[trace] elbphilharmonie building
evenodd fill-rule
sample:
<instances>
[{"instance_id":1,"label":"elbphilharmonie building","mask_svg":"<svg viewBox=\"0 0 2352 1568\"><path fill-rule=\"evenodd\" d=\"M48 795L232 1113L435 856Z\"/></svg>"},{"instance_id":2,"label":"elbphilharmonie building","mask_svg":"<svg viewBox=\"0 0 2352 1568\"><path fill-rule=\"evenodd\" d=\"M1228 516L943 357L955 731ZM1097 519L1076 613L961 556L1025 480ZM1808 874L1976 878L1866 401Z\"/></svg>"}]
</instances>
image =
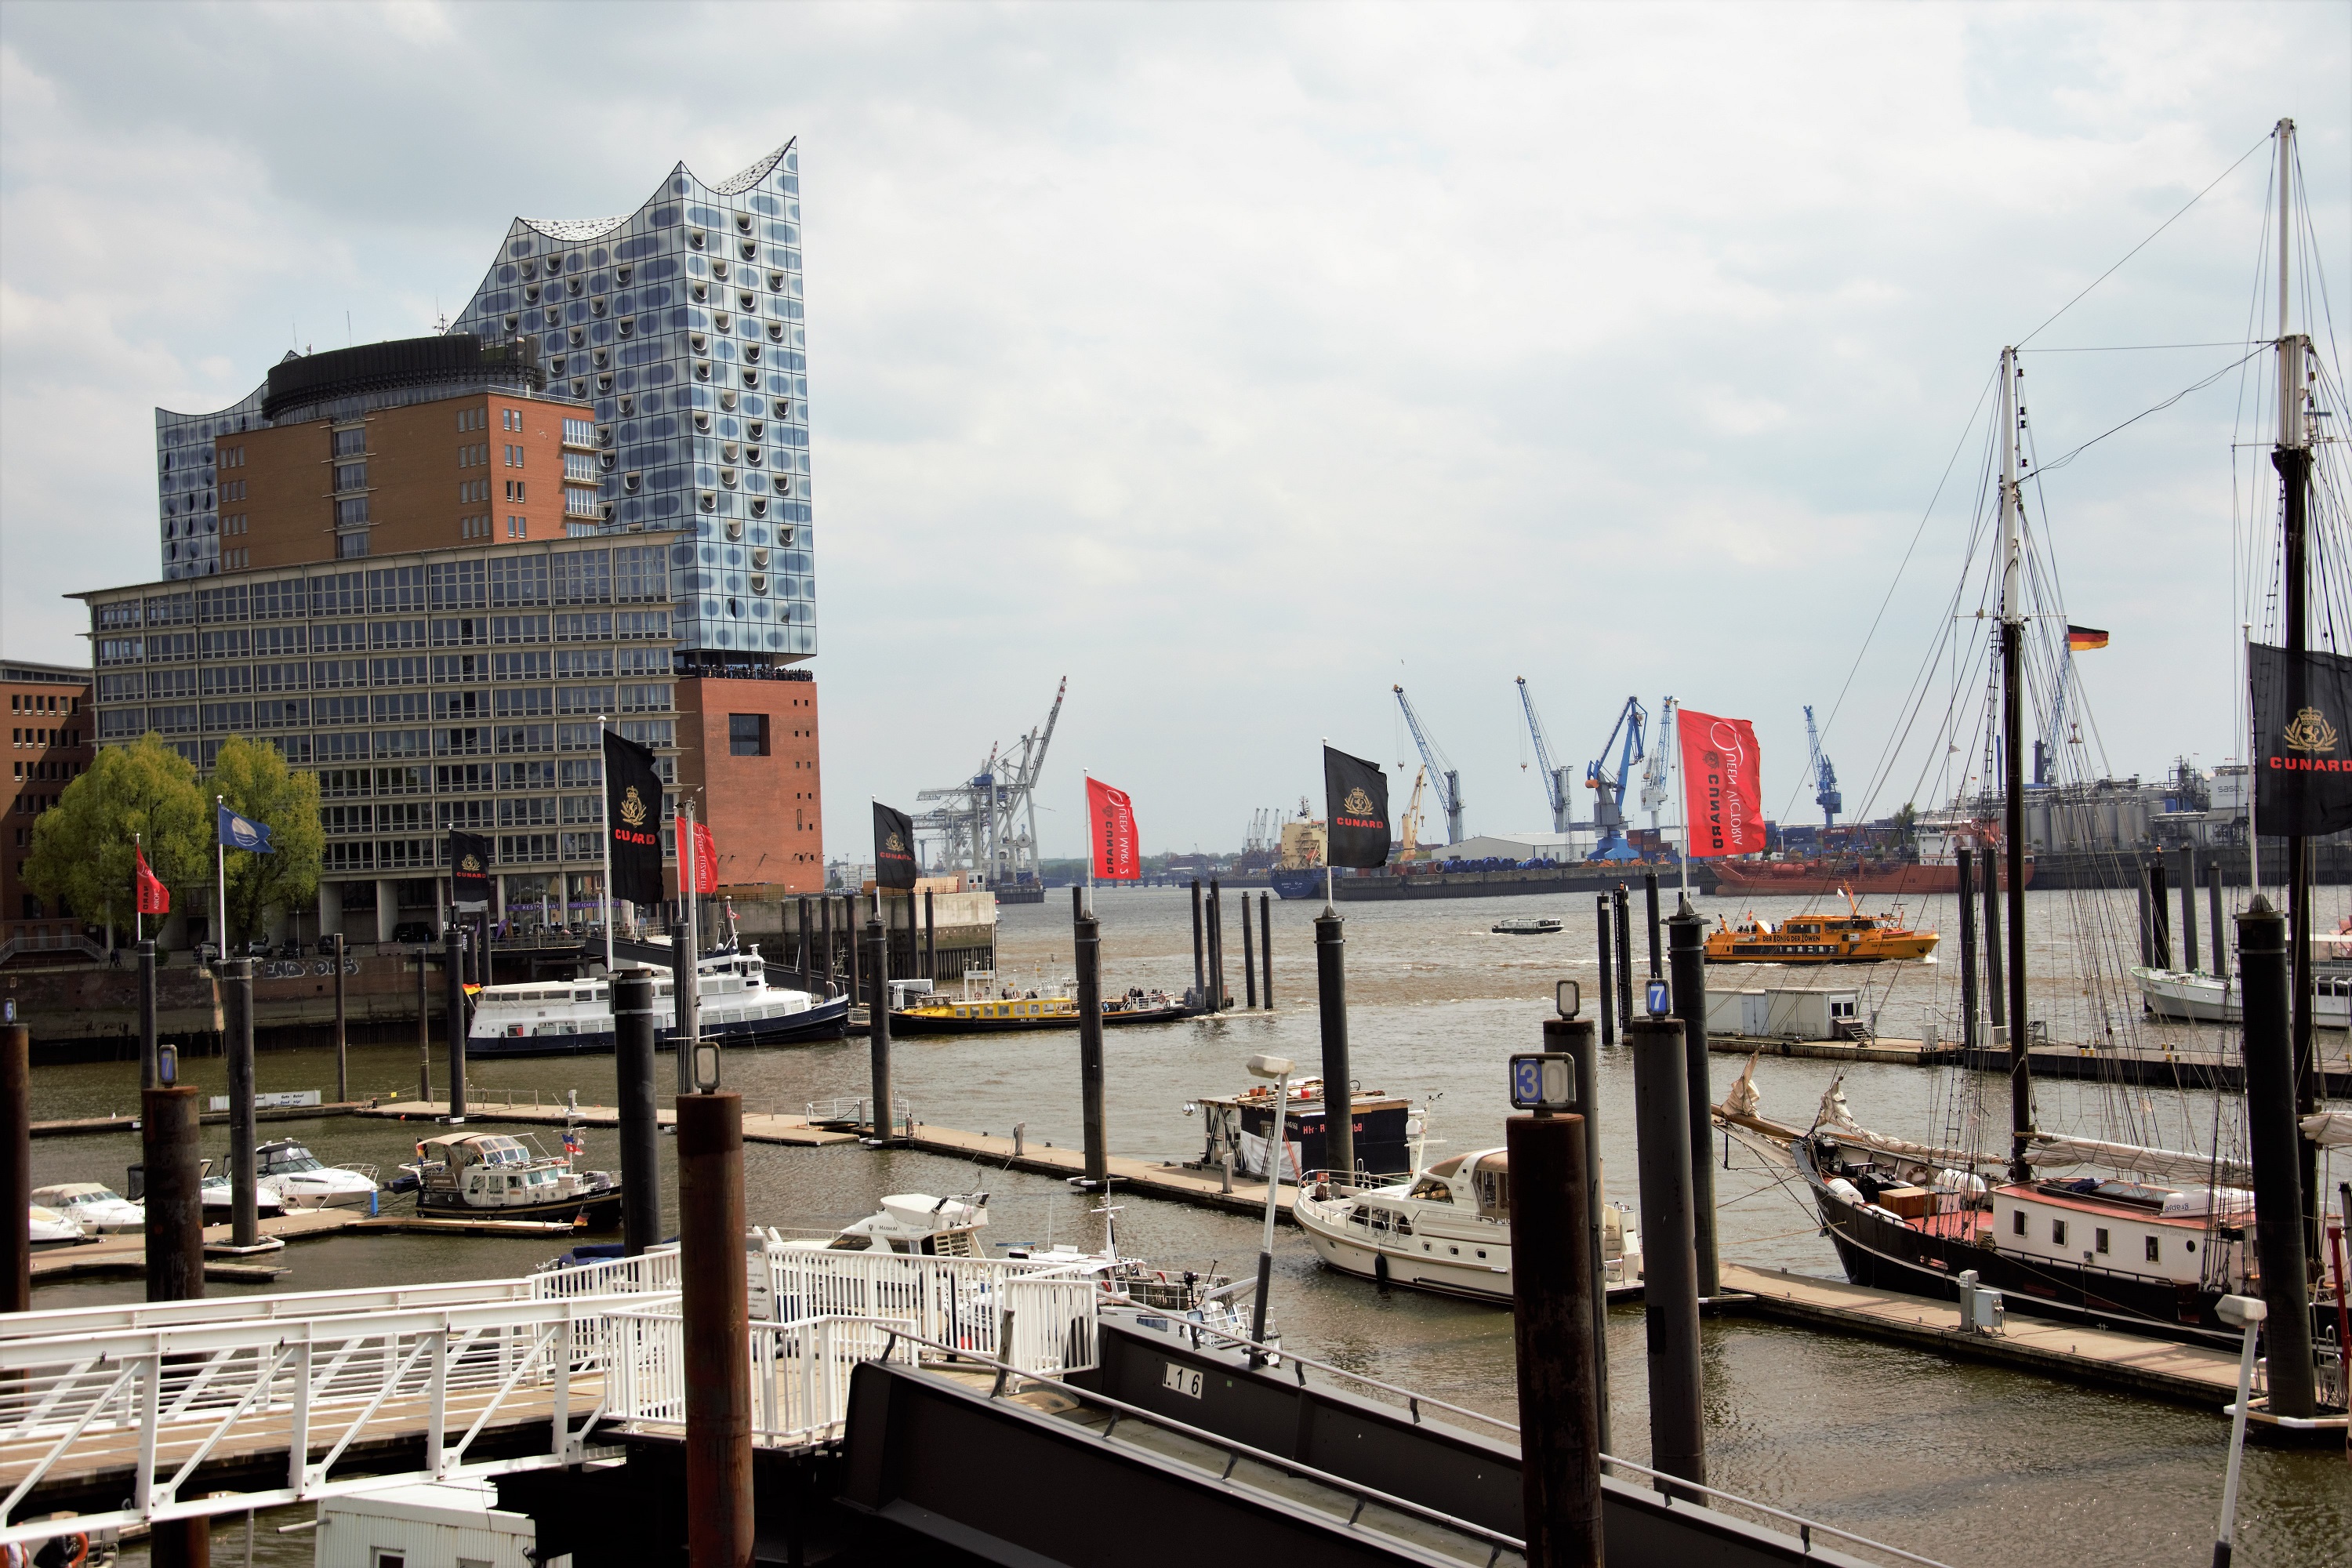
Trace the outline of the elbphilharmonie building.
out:
<instances>
[{"instance_id":1,"label":"elbphilharmonie building","mask_svg":"<svg viewBox=\"0 0 2352 1568\"><path fill-rule=\"evenodd\" d=\"M565 489L567 534L657 534L668 537L673 627L680 671L794 664L816 652L797 151L790 142L728 179L707 184L681 163L635 212L602 220L514 219L475 293L446 331L516 345L544 374L544 395L589 405L593 414L593 453L577 456L595 487ZM265 427L265 385L235 405L205 415L157 411L161 576L170 581L222 573L223 489L214 474L216 439Z\"/></svg>"}]
</instances>

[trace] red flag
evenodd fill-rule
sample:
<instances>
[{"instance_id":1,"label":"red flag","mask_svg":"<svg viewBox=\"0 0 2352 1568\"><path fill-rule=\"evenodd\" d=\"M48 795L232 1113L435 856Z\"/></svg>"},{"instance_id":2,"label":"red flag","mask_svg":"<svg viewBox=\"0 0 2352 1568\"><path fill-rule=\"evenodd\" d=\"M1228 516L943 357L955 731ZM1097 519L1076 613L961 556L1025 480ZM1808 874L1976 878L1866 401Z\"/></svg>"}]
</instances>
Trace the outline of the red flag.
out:
<instances>
[{"instance_id":1,"label":"red flag","mask_svg":"<svg viewBox=\"0 0 2352 1568\"><path fill-rule=\"evenodd\" d=\"M1087 779L1087 786L1093 875L1108 880L1137 879L1140 876L1137 830L1129 795L1093 778Z\"/></svg>"},{"instance_id":2,"label":"red flag","mask_svg":"<svg viewBox=\"0 0 2352 1568\"><path fill-rule=\"evenodd\" d=\"M717 887L719 879L718 859L714 838L708 823L698 820L694 823L695 856L694 879L697 895L708 895Z\"/></svg>"},{"instance_id":3,"label":"red flag","mask_svg":"<svg viewBox=\"0 0 2352 1568\"><path fill-rule=\"evenodd\" d=\"M1677 712L1690 858L1705 858L1760 852L1765 847L1764 824L1760 807L1760 752L1750 721L1719 718L1684 708Z\"/></svg>"},{"instance_id":4,"label":"red flag","mask_svg":"<svg viewBox=\"0 0 2352 1568\"><path fill-rule=\"evenodd\" d=\"M134 846L137 912L142 915L170 913L171 902L168 889L152 872L143 856L143 847Z\"/></svg>"}]
</instances>

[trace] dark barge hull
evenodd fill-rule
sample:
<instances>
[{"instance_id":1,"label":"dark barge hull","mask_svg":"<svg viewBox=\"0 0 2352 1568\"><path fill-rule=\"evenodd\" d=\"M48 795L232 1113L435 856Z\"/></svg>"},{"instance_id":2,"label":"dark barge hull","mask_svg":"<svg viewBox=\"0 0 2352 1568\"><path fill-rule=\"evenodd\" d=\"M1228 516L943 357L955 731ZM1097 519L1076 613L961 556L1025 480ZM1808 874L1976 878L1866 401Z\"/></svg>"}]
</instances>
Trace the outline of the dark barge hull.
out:
<instances>
[{"instance_id":1,"label":"dark barge hull","mask_svg":"<svg viewBox=\"0 0 2352 1568\"><path fill-rule=\"evenodd\" d=\"M923 1017L895 1012L890 1015L890 1031L893 1037L1007 1034L1076 1030L1080 1026L1076 1016L941 1019ZM1106 1027L1178 1022L1202 1015L1204 1010L1176 1006L1104 1013L1102 1022Z\"/></svg>"},{"instance_id":2,"label":"dark barge hull","mask_svg":"<svg viewBox=\"0 0 2352 1568\"><path fill-rule=\"evenodd\" d=\"M814 1004L805 1011L782 1017L705 1026L704 1037L728 1047L782 1046L841 1037L845 1024L850 1001L845 995ZM614 1034L607 1032L554 1035L468 1037L466 1054L473 1059L611 1054L614 1048ZM674 1032L665 1030L656 1038L657 1050L674 1049Z\"/></svg>"},{"instance_id":3,"label":"dark barge hull","mask_svg":"<svg viewBox=\"0 0 2352 1568\"><path fill-rule=\"evenodd\" d=\"M2237 1342L2240 1334L2221 1322L2213 1309L2221 1293L2206 1288L2042 1263L2030 1263L1972 1243L1921 1232L1846 1202L1826 1188L1815 1165L1811 1148L1801 1141L1793 1151L1849 1282L1861 1287L1949 1300L1958 1300L1957 1277L1974 1269L1980 1288L2001 1291L2007 1310L2095 1324L2105 1328L2195 1342Z\"/></svg>"}]
</instances>

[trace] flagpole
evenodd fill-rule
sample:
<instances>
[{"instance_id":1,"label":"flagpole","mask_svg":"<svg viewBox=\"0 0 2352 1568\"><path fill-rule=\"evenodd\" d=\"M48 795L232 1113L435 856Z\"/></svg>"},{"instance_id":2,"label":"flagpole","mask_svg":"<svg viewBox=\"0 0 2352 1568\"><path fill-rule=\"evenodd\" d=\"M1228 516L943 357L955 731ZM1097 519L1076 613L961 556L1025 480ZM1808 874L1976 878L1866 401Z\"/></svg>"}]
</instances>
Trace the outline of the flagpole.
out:
<instances>
[{"instance_id":1,"label":"flagpole","mask_svg":"<svg viewBox=\"0 0 2352 1568\"><path fill-rule=\"evenodd\" d=\"M1097 840L1092 809L1091 779L1090 771L1082 767L1082 788L1085 797L1083 818L1087 841L1086 858L1086 910L1090 916L1094 911L1095 872L1095 851Z\"/></svg>"},{"instance_id":2,"label":"flagpole","mask_svg":"<svg viewBox=\"0 0 2352 1568\"><path fill-rule=\"evenodd\" d=\"M215 820L217 909L219 924L216 935L217 963L225 963L227 958L225 876L225 844L220 832L220 813L225 810L225 796L216 794L216 816Z\"/></svg>"},{"instance_id":3,"label":"flagpole","mask_svg":"<svg viewBox=\"0 0 2352 1568\"><path fill-rule=\"evenodd\" d=\"M143 888L138 880L137 868L143 864L143 835L134 832L134 946L143 939Z\"/></svg>"},{"instance_id":4,"label":"flagpole","mask_svg":"<svg viewBox=\"0 0 2352 1568\"><path fill-rule=\"evenodd\" d=\"M1690 893L1686 783L1682 776L1683 764L1680 754L1678 713L1673 699L1669 697L1665 703L1666 735L1662 738L1669 749L1670 767L1676 796L1676 819L1679 829L1678 854L1681 874L1681 890L1685 902Z\"/></svg>"},{"instance_id":5,"label":"flagpole","mask_svg":"<svg viewBox=\"0 0 2352 1568\"><path fill-rule=\"evenodd\" d=\"M1333 865L1330 855L1335 813L1328 798L1328 774L1327 770L1326 834L1325 857L1327 906L1324 914L1329 916L1335 913L1335 883ZM1325 761L1328 771L1328 737L1322 737L1320 743L1327 754Z\"/></svg>"},{"instance_id":6,"label":"flagpole","mask_svg":"<svg viewBox=\"0 0 2352 1568\"><path fill-rule=\"evenodd\" d=\"M602 876L600 883L600 906L604 929L608 984L614 966L613 921L610 882L612 874L610 847L613 826L608 815L604 812L600 802L600 816L604 817L602 824ZM604 755L603 736L610 731L609 716L600 714L600 771L609 765L601 761ZM610 782L607 777L602 800L608 801Z\"/></svg>"},{"instance_id":7,"label":"flagpole","mask_svg":"<svg viewBox=\"0 0 2352 1568\"><path fill-rule=\"evenodd\" d=\"M2254 726L2259 722L2251 690L2251 622L2242 624L2242 667L2248 678L2239 682L2248 692L2248 728L2245 733L2249 742L2246 773L2246 806L2248 817L2248 841L2250 852L2250 905L2261 898L2260 848L2256 813L2260 745Z\"/></svg>"}]
</instances>

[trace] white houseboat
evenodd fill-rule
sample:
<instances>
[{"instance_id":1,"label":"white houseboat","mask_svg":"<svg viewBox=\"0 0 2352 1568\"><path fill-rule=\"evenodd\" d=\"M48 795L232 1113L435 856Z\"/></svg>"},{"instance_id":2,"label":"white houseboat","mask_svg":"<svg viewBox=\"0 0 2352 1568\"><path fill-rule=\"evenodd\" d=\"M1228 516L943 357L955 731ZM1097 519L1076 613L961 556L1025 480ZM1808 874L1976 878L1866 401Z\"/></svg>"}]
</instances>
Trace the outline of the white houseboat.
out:
<instances>
[{"instance_id":1,"label":"white houseboat","mask_svg":"<svg viewBox=\"0 0 2352 1568\"><path fill-rule=\"evenodd\" d=\"M600 977L571 982L535 982L488 986L477 993L467 1052L473 1058L612 1052L614 1041L609 980ZM803 991L771 986L756 945L743 951L706 956L698 962L700 1017L703 1037L731 1046L771 1045L838 1036L848 1013L848 997L817 998ZM657 1047L667 1047L675 1023L676 995L668 972L656 970L654 1003Z\"/></svg>"}]
</instances>

